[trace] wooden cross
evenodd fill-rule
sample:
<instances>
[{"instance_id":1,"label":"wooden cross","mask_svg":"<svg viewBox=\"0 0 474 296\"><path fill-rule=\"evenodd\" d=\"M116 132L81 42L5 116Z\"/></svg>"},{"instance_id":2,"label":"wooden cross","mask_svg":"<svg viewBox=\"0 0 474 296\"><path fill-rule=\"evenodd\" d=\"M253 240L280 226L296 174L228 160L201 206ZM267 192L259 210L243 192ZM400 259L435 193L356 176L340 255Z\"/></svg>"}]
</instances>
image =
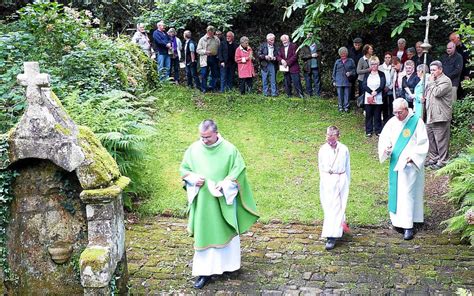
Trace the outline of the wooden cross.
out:
<instances>
[{"instance_id":1,"label":"wooden cross","mask_svg":"<svg viewBox=\"0 0 474 296\"><path fill-rule=\"evenodd\" d=\"M26 86L26 97L29 104L39 103L41 104L43 102L41 94L41 88L50 86L49 78L49 74L41 74L40 71L38 62L24 62L24 73L17 76L17 80L20 85Z\"/></svg>"}]
</instances>

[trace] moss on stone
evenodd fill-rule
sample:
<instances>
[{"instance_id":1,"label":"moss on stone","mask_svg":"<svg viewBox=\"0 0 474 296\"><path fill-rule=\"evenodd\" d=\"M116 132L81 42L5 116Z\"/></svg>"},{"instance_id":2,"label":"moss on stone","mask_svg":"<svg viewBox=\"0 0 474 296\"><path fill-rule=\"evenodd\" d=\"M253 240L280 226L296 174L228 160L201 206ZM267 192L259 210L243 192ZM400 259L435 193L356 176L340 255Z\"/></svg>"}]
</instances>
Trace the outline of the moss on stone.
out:
<instances>
[{"instance_id":1,"label":"moss on stone","mask_svg":"<svg viewBox=\"0 0 474 296\"><path fill-rule=\"evenodd\" d=\"M130 178L122 176L117 180L110 186L106 188L96 189L85 190L81 192L80 197L85 203L92 203L109 201L118 197L123 191L126 186L130 183Z\"/></svg>"},{"instance_id":2,"label":"moss on stone","mask_svg":"<svg viewBox=\"0 0 474 296\"><path fill-rule=\"evenodd\" d=\"M55 129L56 130L64 135L69 136L73 133L67 128L58 123L56 123L54 127Z\"/></svg>"},{"instance_id":3,"label":"moss on stone","mask_svg":"<svg viewBox=\"0 0 474 296\"><path fill-rule=\"evenodd\" d=\"M92 247L88 247L81 253L80 260L80 267L82 272L87 266L90 266L93 272L97 272L103 269L104 265L108 264L110 254L108 248L97 246Z\"/></svg>"},{"instance_id":4,"label":"moss on stone","mask_svg":"<svg viewBox=\"0 0 474 296\"><path fill-rule=\"evenodd\" d=\"M89 128L82 126L78 126L79 131L78 138L79 144L85 155L86 159L82 165L78 169L78 175L81 185L84 189L99 188L109 186L111 181L118 178L120 174L117 164L113 158L102 145L99 140Z\"/></svg>"},{"instance_id":5,"label":"moss on stone","mask_svg":"<svg viewBox=\"0 0 474 296\"><path fill-rule=\"evenodd\" d=\"M55 93L52 90L50 91L51 97L61 109L65 110L61 102Z\"/></svg>"}]
</instances>

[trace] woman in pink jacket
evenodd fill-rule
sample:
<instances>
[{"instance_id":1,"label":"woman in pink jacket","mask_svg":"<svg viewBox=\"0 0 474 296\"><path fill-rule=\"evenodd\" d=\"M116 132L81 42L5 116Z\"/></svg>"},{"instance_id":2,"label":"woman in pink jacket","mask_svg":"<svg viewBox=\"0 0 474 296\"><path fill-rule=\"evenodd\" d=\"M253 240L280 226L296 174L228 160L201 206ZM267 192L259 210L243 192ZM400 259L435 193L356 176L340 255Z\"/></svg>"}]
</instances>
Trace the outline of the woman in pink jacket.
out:
<instances>
[{"instance_id":1,"label":"woman in pink jacket","mask_svg":"<svg viewBox=\"0 0 474 296\"><path fill-rule=\"evenodd\" d=\"M249 92L252 90L253 78L255 76L255 72L252 60L253 62L253 58L254 60L253 51L249 45L249 39L243 35L240 40L240 46L236 49L235 56L235 60L238 66L238 73L240 84L240 90L241 94L246 94L244 93Z\"/></svg>"}]
</instances>

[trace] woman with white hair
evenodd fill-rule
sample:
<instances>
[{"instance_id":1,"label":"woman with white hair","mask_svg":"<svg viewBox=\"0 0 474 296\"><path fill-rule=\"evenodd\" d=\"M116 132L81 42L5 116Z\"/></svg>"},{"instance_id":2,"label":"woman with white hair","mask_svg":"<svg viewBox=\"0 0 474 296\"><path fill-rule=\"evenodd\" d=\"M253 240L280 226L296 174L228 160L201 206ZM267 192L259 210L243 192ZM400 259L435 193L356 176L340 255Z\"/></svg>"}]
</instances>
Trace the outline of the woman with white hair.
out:
<instances>
[{"instance_id":1,"label":"woman with white hair","mask_svg":"<svg viewBox=\"0 0 474 296\"><path fill-rule=\"evenodd\" d=\"M414 99L413 103L414 107L413 110L416 115L423 119L423 106L422 99L425 87L424 88L425 81L427 81L428 80L430 75L428 66L424 64L420 64L417 68L417 75L419 79L419 83L415 86L414 91ZM426 74L426 77L423 76Z\"/></svg>"},{"instance_id":2,"label":"woman with white hair","mask_svg":"<svg viewBox=\"0 0 474 296\"><path fill-rule=\"evenodd\" d=\"M181 58L182 43L180 39L176 36L176 31L174 28L170 28L167 32L170 38L171 42L171 48L169 49L170 55L171 64L170 71L170 77L173 77L175 83L178 84L180 76L179 73L180 66L179 65Z\"/></svg>"},{"instance_id":3,"label":"woman with white hair","mask_svg":"<svg viewBox=\"0 0 474 296\"><path fill-rule=\"evenodd\" d=\"M383 101L382 94L386 84L385 74L381 71L379 71L379 66L380 62L377 56L373 56L368 60L370 72L365 74L362 86L365 97L365 126L366 136L371 137L374 132L377 136L381 133L382 129L381 113Z\"/></svg>"},{"instance_id":4,"label":"woman with white hair","mask_svg":"<svg viewBox=\"0 0 474 296\"><path fill-rule=\"evenodd\" d=\"M150 40L145 30L145 26L143 23L139 23L136 27L137 27L137 31L134 34L132 38L132 42L138 44L140 47L148 57L151 57L152 53L151 44Z\"/></svg>"},{"instance_id":5,"label":"woman with white hair","mask_svg":"<svg viewBox=\"0 0 474 296\"><path fill-rule=\"evenodd\" d=\"M407 60L404 65L405 72L406 74L402 79L402 86L404 93L404 97L407 101L409 105L409 108L413 108L413 101L415 96L414 91L415 87L421 79L416 75L415 70L415 65L414 61L410 60Z\"/></svg>"},{"instance_id":6,"label":"woman with white hair","mask_svg":"<svg viewBox=\"0 0 474 296\"><path fill-rule=\"evenodd\" d=\"M252 90L253 78L255 76L255 72L253 62L254 57L252 48L249 45L249 38L245 36L240 38L240 46L236 49L235 56L235 60L238 66L238 74L240 82L240 90L241 94L246 94L244 93L249 92Z\"/></svg>"},{"instance_id":7,"label":"woman with white hair","mask_svg":"<svg viewBox=\"0 0 474 296\"><path fill-rule=\"evenodd\" d=\"M340 47L338 51L340 58L336 60L333 68L332 77L333 85L336 87L338 96L338 108L339 112L349 112L349 101L350 91L352 83L351 82L350 77L356 75L356 69L355 62L350 58L348 58L348 49L345 47Z\"/></svg>"},{"instance_id":8,"label":"woman with white hair","mask_svg":"<svg viewBox=\"0 0 474 296\"><path fill-rule=\"evenodd\" d=\"M408 59L406 48L406 41L404 38L400 38L397 42L397 48L392 51L392 56L397 57L403 65Z\"/></svg>"}]
</instances>

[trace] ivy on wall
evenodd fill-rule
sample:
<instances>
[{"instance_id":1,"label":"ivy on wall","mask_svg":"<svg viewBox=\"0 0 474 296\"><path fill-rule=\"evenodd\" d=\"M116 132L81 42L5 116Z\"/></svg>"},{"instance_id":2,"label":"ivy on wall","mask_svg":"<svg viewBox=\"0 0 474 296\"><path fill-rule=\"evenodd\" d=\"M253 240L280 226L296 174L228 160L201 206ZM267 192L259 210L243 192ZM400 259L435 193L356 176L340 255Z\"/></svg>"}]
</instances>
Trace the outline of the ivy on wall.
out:
<instances>
[{"instance_id":1,"label":"ivy on wall","mask_svg":"<svg viewBox=\"0 0 474 296\"><path fill-rule=\"evenodd\" d=\"M8 264L8 250L6 245L7 241L6 231L10 218L10 204L13 199L13 195L11 191L11 186L15 178L19 174L15 171L7 168L9 164L8 151L8 143L6 135L0 135L0 267L3 271L5 281L15 280Z\"/></svg>"}]
</instances>

